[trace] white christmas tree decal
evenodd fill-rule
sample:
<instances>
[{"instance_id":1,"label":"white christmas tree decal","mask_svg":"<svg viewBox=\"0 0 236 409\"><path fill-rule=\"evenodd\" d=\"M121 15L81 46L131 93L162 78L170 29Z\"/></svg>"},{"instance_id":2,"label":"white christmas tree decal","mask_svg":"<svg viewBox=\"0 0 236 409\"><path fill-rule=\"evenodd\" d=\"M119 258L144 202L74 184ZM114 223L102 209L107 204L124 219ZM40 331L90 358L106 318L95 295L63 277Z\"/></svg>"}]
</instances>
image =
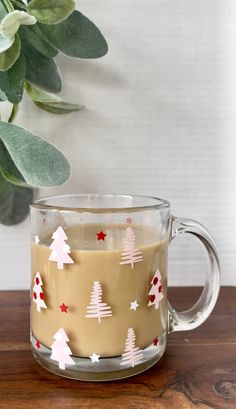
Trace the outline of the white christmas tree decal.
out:
<instances>
[{"instance_id":1,"label":"white christmas tree decal","mask_svg":"<svg viewBox=\"0 0 236 409\"><path fill-rule=\"evenodd\" d=\"M58 262L57 263L57 268L59 269L63 269L64 264L70 264L74 263L73 259L67 254L70 253L70 246L64 242L66 241L64 240L68 240L68 239L62 227L59 226L52 236L53 241L49 248L52 250L50 257L49 255L49 260Z\"/></svg>"},{"instance_id":2,"label":"white christmas tree decal","mask_svg":"<svg viewBox=\"0 0 236 409\"><path fill-rule=\"evenodd\" d=\"M140 348L135 346L135 333L133 328L129 328L128 330L127 337L125 344L125 351L122 355L122 361L120 365L131 364L132 367L141 359L143 358L143 351L139 349Z\"/></svg>"},{"instance_id":3,"label":"white christmas tree decal","mask_svg":"<svg viewBox=\"0 0 236 409\"><path fill-rule=\"evenodd\" d=\"M93 287L91 295L90 303L87 307L87 313L86 318L98 318L99 323L101 322L101 318L105 317L109 317L112 316L112 312L111 307L107 305L108 304L102 302L102 291L101 284L97 281L93 282Z\"/></svg>"},{"instance_id":4,"label":"white christmas tree decal","mask_svg":"<svg viewBox=\"0 0 236 409\"><path fill-rule=\"evenodd\" d=\"M74 360L69 356L73 354L72 353L71 349L68 347L67 343L69 340L63 328L60 328L56 333L53 338L54 339L55 339L54 343L51 345L52 353L50 357L50 359L54 360L59 362L59 368L65 370L65 364L75 365L75 364Z\"/></svg>"},{"instance_id":5,"label":"white christmas tree decal","mask_svg":"<svg viewBox=\"0 0 236 409\"><path fill-rule=\"evenodd\" d=\"M42 307L46 309L47 307L44 300L44 294L42 288L43 283L39 272L37 272L34 278L33 296L33 300L37 306L37 311L40 312Z\"/></svg>"},{"instance_id":6,"label":"white christmas tree decal","mask_svg":"<svg viewBox=\"0 0 236 409\"><path fill-rule=\"evenodd\" d=\"M162 287L161 282L161 274L159 270L157 269L155 274L151 282L151 288L149 292L149 301L148 306L155 305L155 309L158 309L160 301L163 299Z\"/></svg>"},{"instance_id":7,"label":"white christmas tree decal","mask_svg":"<svg viewBox=\"0 0 236 409\"><path fill-rule=\"evenodd\" d=\"M132 270L133 268L135 263L139 262L143 260L142 252L139 250L135 248L135 234L132 228L130 227L129 226L126 230L126 236L124 240L124 250L121 254L121 260L120 264L123 265L127 264L131 264Z\"/></svg>"}]
</instances>

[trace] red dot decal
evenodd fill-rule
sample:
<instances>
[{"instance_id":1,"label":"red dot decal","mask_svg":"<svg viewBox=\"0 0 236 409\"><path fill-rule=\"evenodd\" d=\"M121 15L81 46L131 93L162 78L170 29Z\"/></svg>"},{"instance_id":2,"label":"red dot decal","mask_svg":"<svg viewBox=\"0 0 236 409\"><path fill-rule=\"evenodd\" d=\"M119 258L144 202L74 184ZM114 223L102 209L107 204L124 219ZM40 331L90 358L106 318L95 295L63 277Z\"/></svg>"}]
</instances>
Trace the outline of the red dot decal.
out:
<instances>
[{"instance_id":1,"label":"red dot decal","mask_svg":"<svg viewBox=\"0 0 236 409\"><path fill-rule=\"evenodd\" d=\"M159 293L161 293L162 289L162 285L160 285L158 289Z\"/></svg>"},{"instance_id":2,"label":"red dot decal","mask_svg":"<svg viewBox=\"0 0 236 409\"><path fill-rule=\"evenodd\" d=\"M44 295L41 291L40 295L40 299L44 300Z\"/></svg>"},{"instance_id":3,"label":"red dot decal","mask_svg":"<svg viewBox=\"0 0 236 409\"><path fill-rule=\"evenodd\" d=\"M150 301L153 302L155 301L155 295L150 295Z\"/></svg>"},{"instance_id":4,"label":"red dot decal","mask_svg":"<svg viewBox=\"0 0 236 409\"><path fill-rule=\"evenodd\" d=\"M36 293L34 291L33 296L35 300L37 297Z\"/></svg>"},{"instance_id":5,"label":"red dot decal","mask_svg":"<svg viewBox=\"0 0 236 409\"><path fill-rule=\"evenodd\" d=\"M156 285L158 281L158 278L156 276L153 280L153 284Z\"/></svg>"},{"instance_id":6,"label":"red dot decal","mask_svg":"<svg viewBox=\"0 0 236 409\"><path fill-rule=\"evenodd\" d=\"M37 276L35 281L38 286L39 283L39 278Z\"/></svg>"}]
</instances>

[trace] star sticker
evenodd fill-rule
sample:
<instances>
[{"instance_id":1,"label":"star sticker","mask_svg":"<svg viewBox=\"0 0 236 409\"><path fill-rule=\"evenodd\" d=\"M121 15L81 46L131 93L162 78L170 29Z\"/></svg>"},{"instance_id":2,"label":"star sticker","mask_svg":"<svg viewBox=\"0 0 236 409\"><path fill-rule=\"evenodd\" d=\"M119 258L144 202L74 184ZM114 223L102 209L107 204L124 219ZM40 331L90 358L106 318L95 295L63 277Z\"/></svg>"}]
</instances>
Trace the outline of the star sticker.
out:
<instances>
[{"instance_id":1,"label":"star sticker","mask_svg":"<svg viewBox=\"0 0 236 409\"><path fill-rule=\"evenodd\" d=\"M157 337L153 339L153 346L157 346L159 341Z\"/></svg>"},{"instance_id":2,"label":"star sticker","mask_svg":"<svg viewBox=\"0 0 236 409\"><path fill-rule=\"evenodd\" d=\"M36 340L36 348L39 349L40 349L40 344L39 340Z\"/></svg>"},{"instance_id":3,"label":"star sticker","mask_svg":"<svg viewBox=\"0 0 236 409\"><path fill-rule=\"evenodd\" d=\"M130 310L132 310L136 311L136 310L139 306L138 302L137 301L136 299L135 301L130 303L131 307L130 305Z\"/></svg>"},{"instance_id":4,"label":"star sticker","mask_svg":"<svg viewBox=\"0 0 236 409\"><path fill-rule=\"evenodd\" d=\"M103 240L104 241L106 236L108 235L106 234L102 231L98 233L96 233L97 237L97 240Z\"/></svg>"},{"instance_id":5,"label":"star sticker","mask_svg":"<svg viewBox=\"0 0 236 409\"><path fill-rule=\"evenodd\" d=\"M63 312L67 313L69 311L67 311L69 307L67 306L63 303L58 307L60 307L62 314Z\"/></svg>"},{"instance_id":6,"label":"star sticker","mask_svg":"<svg viewBox=\"0 0 236 409\"><path fill-rule=\"evenodd\" d=\"M100 355L98 355L95 353L93 353L90 357L90 358L92 362L92 363L99 362Z\"/></svg>"},{"instance_id":7,"label":"star sticker","mask_svg":"<svg viewBox=\"0 0 236 409\"><path fill-rule=\"evenodd\" d=\"M35 244L37 244L38 245L40 241L39 237L38 236L37 234L35 237Z\"/></svg>"}]
</instances>

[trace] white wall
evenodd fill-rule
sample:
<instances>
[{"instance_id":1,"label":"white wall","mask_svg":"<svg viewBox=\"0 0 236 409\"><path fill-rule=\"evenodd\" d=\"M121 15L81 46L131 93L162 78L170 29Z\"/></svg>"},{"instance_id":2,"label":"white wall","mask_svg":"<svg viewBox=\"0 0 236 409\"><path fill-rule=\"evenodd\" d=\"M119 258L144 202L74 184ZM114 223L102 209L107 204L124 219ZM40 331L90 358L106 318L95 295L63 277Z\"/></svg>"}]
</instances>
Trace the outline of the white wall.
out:
<instances>
[{"instance_id":1,"label":"white wall","mask_svg":"<svg viewBox=\"0 0 236 409\"><path fill-rule=\"evenodd\" d=\"M171 200L173 214L197 219L207 226L214 236L221 259L223 284L236 284L235 232L236 228L235 208L236 148L235 122L236 102L235 53L236 4L234 0L223 1L207 0L111 0L89 0L79 2L80 10L94 20L104 33L109 43L109 54L104 58L96 61L77 61L60 56L58 60L62 70L65 84L64 93L68 100L85 104L88 110L81 113L58 117L38 110L29 100L25 99L18 119L18 123L46 138L63 150L72 163L73 177L67 185L51 191L45 190L41 194L76 192L112 192L156 195ZM29 281L29 220L16 227L0 227L0 289L27 288ZM170 284L178 285L202 283L205 266L203 249L192 237L172 244L170 270Z\"/></svg>"}]
</instances>

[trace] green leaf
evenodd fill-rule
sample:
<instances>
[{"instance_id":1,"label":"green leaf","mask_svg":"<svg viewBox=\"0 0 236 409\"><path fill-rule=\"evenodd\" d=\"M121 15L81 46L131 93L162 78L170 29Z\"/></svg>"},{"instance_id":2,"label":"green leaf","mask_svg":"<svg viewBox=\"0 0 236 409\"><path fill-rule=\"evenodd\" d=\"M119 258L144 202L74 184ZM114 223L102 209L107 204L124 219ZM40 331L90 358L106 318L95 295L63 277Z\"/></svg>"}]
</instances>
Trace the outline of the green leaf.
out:
<instances>
[{"instance_id":1,"label":"green leaf","mask_svg":"<svg viewBox=\"0 0 236 409\"><path fill-rule=\"evenodd\" d=\"M7 50L13 45L14 41L14 37L10 38L4 37L0 34L0 53L2 53Z\"/></svg>"},{"instance_id":2,"label":"green leaf","mask_svg":"<svg viewBox=\"0 0 236 409\"><path fill-rule=\"evenodd\" d=\"M5 93L3 93L5 92L0 89L0 101L7 101L7 97Z\"/></svg>"},{"instance_id":3,"label":"green leaf","mask_svg":"<svg viewBox=\"0 0 236 409\"><path fill-rule=\"evenodd\" d=\"M16 34L18 30L21 25L29 25L36 24L37 21L35 17L22 10L14 10L6 15L1 21L0 29L1 33L2 36L6 38L12 38Z\"/></svg>"},{"instance_id":4,"label":"green leaf","mask_svg":"<svg viewBox=\"0 0 236 409\"><path fill-rule=\"evenodd\" d=\"M0 172L5 179L9 182L15 185L20 186L29 187L25 181L23 177L15 165L5 146L1 140L0 141Z\"/></svg>"},{"instance_id":5,"label":"green leaf","mask_svg":"<svg viewBox=\"0 0 236 409\"><path fill-rule=\"evenodd\" d=\"M1 0L0 2L0 21L2 21L2 20L8 13L6 8L3 4Z\"/></svg>"},{"instance_id":6,"label":"green leaf","mask_svg":"<svg viewBox=\"0 0 236 409\"><path fill-rule=\"evenodd\" d=\"M20 102L22 98L23 90L25 75L25 64L23 55L20 55L20 56L15 63L9 70L4 72L0 72L0 87L2 91L6 94L8 101L14 104L16 104Z\"/></svg>"},{"instance_id":7,"label":"green leaf","mask_svg":"<svg viewBox=\"0 0 236 409\"><path fill-rule=\"evenodd\" d=\"M18 126L8 123L0 122L0 138L4 144L19 171L27 183L32 186L39 187L43 187L59 185L65 182L70 177L70 166L63 154L45 140Z\"/></svg>"},{"instance_id":8,"label":"green leaf","mask_svg":"<svg viewBox=\"0 0 236 409\"><path fill-rule=\"evenodd\" d=\"M5 180L0 173L0 223L7 225L12 225L17 224L23 221L26 217L29 211L29 205L32 201L33 197L33 189L19 187L12 184Z\"/></svg>"},{"instance_id":9,"label":"green leaf","mask_svg":"<svg viewBox=\"0 0 236 409\"><path fill-rule=\"evenodd\" d=\"M47 40L42 33L38 25L38 24L35 25L26 27L22 26L21 28L21 32L23 32L26 38L30 44L40 52L40 53L49 58L51 58L55 57L58 53L58 52Z\"/></svg>"},{"instance_id":10,"label":"green leaf","mask_svg":"<svg viewBox=\"0 0 236 409\"><path fill-rule=\"evenodd\" d=\"M50 113L59 114L66 114L81 110L85 107L82 105L69 103L61 101L62 102L55 102L49 103L35 102L36 105L40 108Z\"/></svg>"},{"instance_id":11,"label":"green leaf","mask_svg":"<svg viewBox=\"0 0 236 409\"><path fill-rule=\"evenodd\" d=\"M80 12L75 10L66 20L54 26L40 24L41 30L48 40L53 46L67 55L78 58L97 58L101 57L107 53L108 49L106 41L97 27L86 17Z\"/></svg>"},{"instance_id":12,"label":"green leaf","mask_svg":"<svg viewBox=\"0 0 236 409\"><path fill-rule=\"evenodd\" d=\"M75 2L72 0L32 0L29 4L28 8L32 15L35 16L38 21L45 24L56 24L66 19L73 11L75 7Z\"/></svg>"},{"instance_id":13,"label":"green leaf","mask_svg":"<svg viewBox=\"0 0 236 409\"><path fill-rule=\"evenodd\" d=\"M0 51L1 53L7 50L13 45L14 41L14 36L13 38L9 38L3 37L0 33ZM0 23L7 14L7 10L4 6L2 2L0 0Z\"/></svg>"},{"instance_id":14,"label":"green leaf","mask_svg":"<svg viewBox=\"0 0 236 409\"><path fill-rule=\"evenodd\" d=\"M46 57L37 51L27 40L20 30L20 34L22 43L22 50L25 58L26 68L26 77L27 81L47 91L57 93L62 90L62 83L59 71L57 66L54 60Z\"/></svg>"},{"instance_id":15,"label":"green leaf","mask_svg":"<svg viewBox=\"0 0 236 409\"><path fill-rule=\"evenodd\" d=\"M34 87L30 84L26 82L25 83L25 89L26 91L33 101L38 102L60 102L61 100L61 98L59 96L52 93L47 92L35 87Z\"/></svg>"},{"instance_id":16,"label":"green leaf","mask_svg":"<svg viewBox=\"0 0 236 409\"><path fill-rule=\"evenodd\" d=\"M2 53L0 53L0 71L6 71L14 65L20 54L21 46L20 40L18 35L16 35L15 38L15 40L12 46L8 49Z\"/></svg>"}]
</instances>

